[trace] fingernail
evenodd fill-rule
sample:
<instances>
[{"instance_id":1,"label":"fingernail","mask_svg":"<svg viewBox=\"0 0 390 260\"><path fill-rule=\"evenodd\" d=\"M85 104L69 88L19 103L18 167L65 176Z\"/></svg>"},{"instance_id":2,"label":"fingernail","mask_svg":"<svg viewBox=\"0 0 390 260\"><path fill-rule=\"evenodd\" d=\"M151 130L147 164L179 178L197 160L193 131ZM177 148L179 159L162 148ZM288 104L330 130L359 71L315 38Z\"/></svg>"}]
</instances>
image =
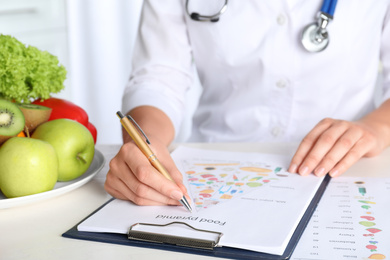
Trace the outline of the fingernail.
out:
<instances>
[{"instance_id":1,"label":"fingernail","mask_svg":"<svg viewBox=\"0 0 390 260\"><path fill-rule=\"evenodd\" d=\"M319 168L319 169L315 171L316 176L320 177L324 175L325 169L323 168Z\"/></svg>"},{"instance_id":2,"label":"fingernail","mask_svg":"<svg viewBox=\"0 0 390 260\"><path fill-rule=\"evenodd\" d=\"M171 192L171 198L177 200L181 200L183 196L182 192L178 191L179 190L175 190Z\"/></svg>"},{"instance_id":3,"label":"fingernail","mask_svg":"<svg viewBox=\"0 0 390 260\"><path fill-rule=\"evenodd\" d=\"M295 164L293 164L289 167L288 172L291 173L296 173L297 167L297 165Z\"/></svg>"},{"instance_id":4,"label":"fingernail","mask_svg":"<svg viewBox=\"0 0 390 260\"><path fill-rule=\"evenodd\" d=\"M330 171L329 175L332 177L334 177L338 176L338 170L333 170L331 171Z\"/></svg>"},{"instance_id":5,"label":"fingernail","mask_svg":"<svg viewBox=\"0 0 390 260\"><path fill-rule=\"evenodd\" d=\"M307 175L308 171L308 167L306 166L302 167L301 168L299 171L299 174L304 175L302 176Z\"/></svg>"}]
</instances>

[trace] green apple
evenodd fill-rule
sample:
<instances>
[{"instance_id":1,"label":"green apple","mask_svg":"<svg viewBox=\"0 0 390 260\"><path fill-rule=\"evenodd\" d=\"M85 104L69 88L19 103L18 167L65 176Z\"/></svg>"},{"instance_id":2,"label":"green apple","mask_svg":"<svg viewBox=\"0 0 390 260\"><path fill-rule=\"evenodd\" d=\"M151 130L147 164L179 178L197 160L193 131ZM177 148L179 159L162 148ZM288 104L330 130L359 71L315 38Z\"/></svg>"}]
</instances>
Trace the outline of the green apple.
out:
<instances>
[{"instance_id":1,"label":"green apple","mask_svg":"<svg viewBox=\"0 0 390 260\"><path fill-rule=\"evenodd\" d=\"M4 195L9 198L24 196L52 190L57 181L58 173L58 162L57 155L53 147L45 141L22 137L12 137L3 144L0 149L0 187Z\"/></svg>"},{"instance_id":2,"label":"green apple","mask_svg":"<svg viewBox=\"0 0 390 260\"><path fill-rule=\"evenodd\" d=\"M43 123L36 128L31 137L37 139L46 141L52 145L56 151L58 159L59 165L58 181L70 181L80 176L86 172L92 162L94 155L94 141L92 136L88 129L82 124L70 119L56 119Z\"/></svg>"}]
</instances>

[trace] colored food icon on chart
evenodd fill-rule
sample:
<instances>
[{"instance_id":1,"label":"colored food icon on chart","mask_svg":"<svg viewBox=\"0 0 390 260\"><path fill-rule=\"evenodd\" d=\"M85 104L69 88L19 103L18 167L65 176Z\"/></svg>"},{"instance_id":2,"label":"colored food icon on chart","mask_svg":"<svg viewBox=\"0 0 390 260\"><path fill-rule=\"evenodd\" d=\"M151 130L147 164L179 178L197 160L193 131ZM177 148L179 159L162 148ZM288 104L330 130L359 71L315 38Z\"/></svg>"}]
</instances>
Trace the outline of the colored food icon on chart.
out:
<instances>
[{"instance_id":1,"label":"colored food icon on chart","mask_svg":"<svg viewBox=\"0 0 390 260\"><path fill-rule=\"evenodd\" d=\"M368 220L366 221L371 221L375 220L375 218L371 216L361 216L361 218Z\"/></svg>"},{"instance_id":2,"label":"colored food icon on chart","mask_svg":"<svg viewBox=\"0 0 390 260\"><path fill-rule=\"evenodd\" d=\"M262 184L257 182L248 182L247 184L248 186L253 188L262 186Z\"/></svg>"},{"instance_id":3,"label":"colored food icon on chart","mask_svg":"<svg viewBox=\"0 0 390 260\"><path fill-rule=\"evenodd\" d=\"M372 233L377 233L383 231L381 229L375 228L370 228L366 229L366 230Z\"/></svg>"},{"instance_id":4,"label":"colored food icon on chart","mask_svg":"<svg viewBox=\"0 0 390 260\"><path fill-rule=\"evenodd\" d=\"M366 192L366 189L363 187L359 187L358 189L360 194L363 196L365 196Z\"/></svg>"},{"instance_id":5,"label":"colored food icon on chart","mask_svg":"<svg viewBox=\"0 0 390 260\"><path fill-rule=\"evenodd\" d=\"M366 248L370 250L372 252L377 251L376 248L377 250L377 246L373 245L367 245Z\"/></svg>"},{"instance_id":6,"label":"colored food icon on chart","mask_svg":"<svg viewBox=\"0 0 390 260\"><path fill-rule=\"evenodd\" d=\"M377 225L373 222L367 221L360 221L359 224L364 226L367 227L371 227Z\"/></svg>"},{"instance_id":7,"label":"colored food icon on chart","mask_svg":"<svg viewBox=\"0 0 390 260\"><path fill-rule=\"evenodd\" d=\"M273 172L271 171L273 170L264 168L256 167L241 167L240 170L243 171L253 172L264 173ZM264 175L262 176L266 176L268 175Z\"/></svg>"},{"instance_id":8,"label":"colored food icon on chart","mask_svg":"<svg viewBox=\"0 0 390 260\"><path fill-rule=\"evenodd\" d=\"M355 184L357 184L358 188L358 192L363 196L365 196L366 192L366 188L363 186L364 182L362 181L356 181Z\"/></svg>"},{"instance_id":9,"label":"colored food icon on chart","mask_svg":"<svg viewBox=\"0 0 390 260\"><path fill-rule=\"evenodd\" d=\"M273 170L276 175L276 176L281 177L287 177L291 174L289 172L285 170L281 167L277 167Z\"/></svg>"},{"instance_id":10,"label":"colored food icon on chart","mask_svg":"<svg viewBox=\"0 0 390 260\"><path fill-rule=\"evenodd\" d=\"M377 204L375 202L364 200L357 200L361 203L368 204Z\"/></svg>"},{"instance_id":11,"label":"colored food icon on chart","mask_svg":"<svg viewBox=\"0 0 390 260\"><path fill-rule=\"evenodd\" d=\"M285 172L282 167L274 167L264 163L227 162L216 161L200 162L196 160L191 161L187 160L183 162L183 166L187 169L186 174L188 184L191 198L192 198L197 211L216 205L220 203L225 203L242 195L247 194L258 188L262 187L278 180L278 174Z\"/></svg>"},{"instance_id":12,"label":"colored food icon on chart","mask_svg":"<svg viewBox=\"0 0 390 260\"><path fill-rule=\"evenodd\" d=\"M386 256L382 254L373 254L369 256L368 259L378 259L376 260L382 259L386 259Z\"/></svg>"}]
</instances>

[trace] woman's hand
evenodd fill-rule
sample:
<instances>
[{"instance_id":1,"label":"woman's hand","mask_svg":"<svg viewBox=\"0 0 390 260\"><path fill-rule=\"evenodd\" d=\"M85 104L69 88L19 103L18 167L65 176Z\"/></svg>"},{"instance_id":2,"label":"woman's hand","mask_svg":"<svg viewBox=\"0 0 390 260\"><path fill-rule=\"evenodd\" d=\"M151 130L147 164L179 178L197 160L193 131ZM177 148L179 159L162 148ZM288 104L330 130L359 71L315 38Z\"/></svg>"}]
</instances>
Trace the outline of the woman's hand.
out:
<instances>
[{"instance_id":1,"label":"woman's hand","mask_svg":"<svg viewBox=\"0 0 390 260\"><path fill-rule=\"evenodd\" d=\"M332 178L340 175L361 158L374 156L378 154L389 145L389 126L387 122L378 117L379 113L372 113L374 114L356 122L352 122L327 118L318 123L307 135L302 141L293 157L288 171L292 173L298 173L301 175L307 175L312 172L319 177L329 173ZM386 118L390 114L385 114Z\"/></svg>"},{"instance_id":2,"label":"woman's hand","mask_svg":"<svg viewBox=\"0 0 390 260\"><path fill-rule=\"evenodd\" d=\"M176 167L165 145L159 144L158 140L154 140L151 147L154 153L170 174L176 183L167 179L155 169L133 141L127 142L123 145L118 153L110 162L110 169L106 177L105 188L108 193L117 198L131 201L138 205L181 205L179 201L186 193L186 189L182 183L182 176Z\"/></svg>"},{"instance_id":3,"label":"woman's hand","mask_svg":"<svg viewBox=\"0 0 390 260\"><path fill-rule=\"evenodd\" d=\"M167 148L174 137L174 128L169 118L160 110L156 108L148 106L142 106L129 111L131 115L144 131L151 142L151 148L155 155L171 176L174 182L167 179L155 169L146 157L131 139L128 133L123 130L123 137L124 143L116 156L110 162L110 168L106 178L105 188L108 193L117 198L131 201L138 205L181 205L179 201L183 198L183 194L187 194L186 188L182 183L182 175L178 170L173 161Z\"/></svg>"}]
</instances>

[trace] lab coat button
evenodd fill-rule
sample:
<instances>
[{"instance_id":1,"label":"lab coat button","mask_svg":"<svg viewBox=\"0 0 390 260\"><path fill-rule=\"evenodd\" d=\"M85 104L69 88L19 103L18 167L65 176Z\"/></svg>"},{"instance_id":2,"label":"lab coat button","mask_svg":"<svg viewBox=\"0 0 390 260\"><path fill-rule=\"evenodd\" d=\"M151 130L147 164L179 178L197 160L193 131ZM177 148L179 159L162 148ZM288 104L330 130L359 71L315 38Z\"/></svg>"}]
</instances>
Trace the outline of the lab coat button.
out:
<instances>
[{"instance_id":1,"label":"lab coat button","mask_svg":"<svg viewBox=\"0 0 390 260\"><path fill-rule=\"evenodd\" d=\"M282 14L281 14L279 15L278 15L277 19L277 23L280 25L284 25L286 21L286 17Z\"/></svg>"},{"instance_id":2,"label":"lab coat button","mask_svg":"<svg viewBox=\"0 0 390 260\"><path fill-rule=\"evenodd\" d=\"M282 79L276 82L276 86L279 88L285 88L287 86L287 82L284 80Z\"/></svg>"},{"instance_id":3,"label":"lab coat button","mask_svg":"<svg viewBox=\"0 0 390 260\"><path fill-rule=\"evenodd\" d=\"M272 129L272 134L274 137L278 137L281 133L281 128L277 126Z\"/></svg>"}]
</instances>

